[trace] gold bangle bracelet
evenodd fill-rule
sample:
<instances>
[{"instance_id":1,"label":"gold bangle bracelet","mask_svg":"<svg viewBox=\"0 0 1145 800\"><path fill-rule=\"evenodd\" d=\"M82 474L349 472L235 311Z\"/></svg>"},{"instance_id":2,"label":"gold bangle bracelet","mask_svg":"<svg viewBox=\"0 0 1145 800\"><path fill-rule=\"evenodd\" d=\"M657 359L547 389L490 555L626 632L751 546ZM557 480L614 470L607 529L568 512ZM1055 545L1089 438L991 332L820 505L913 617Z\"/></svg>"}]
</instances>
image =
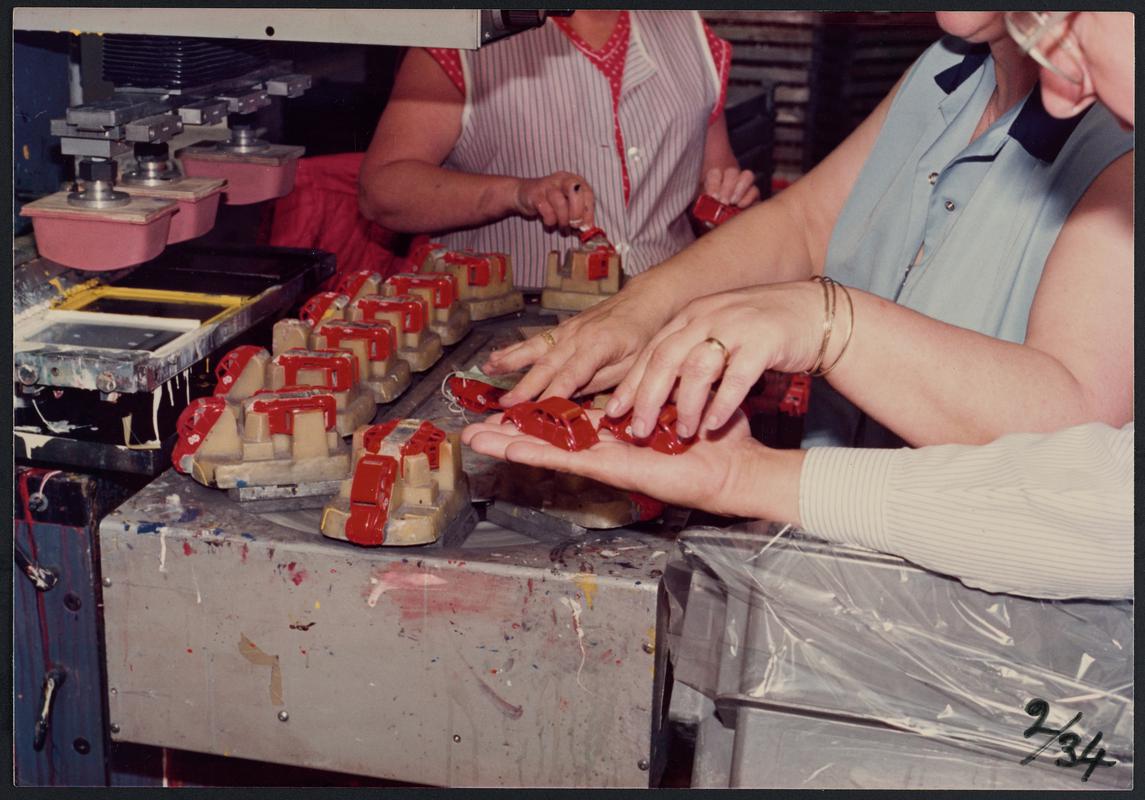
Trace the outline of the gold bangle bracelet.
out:
<instances>
[{"instance_id":1,"label":"gold bangle bracelet","mask_svg":"<svg viewBox=\"0 0 1145 800\"><path fill-rule=\"evenodd\" d=\"M846 286L841 284L835 284L842 289L849 308L849 320L848 329L841 349L839 353L829 366L823 368L818 372L817 377L825 376L830 372L838 365L846 351L853 336L855 324L854 319L854 308L851 296Z\"/></svg>"},{"instance_id":2,"label":"gold bangle bracelet","mask_svg":"<svg viewBox=\"0 0 1145 800\"><path fill-rule=\"evenodd\" d=\"M808 375L815 375L821 367L825 358L833 328L834 316L834 289L832 280L824 276L813 276L811 280L820 284L823 290L824 306L823 336L816 359L811 368L803 372Z\"/></svg>"}]
</instances>

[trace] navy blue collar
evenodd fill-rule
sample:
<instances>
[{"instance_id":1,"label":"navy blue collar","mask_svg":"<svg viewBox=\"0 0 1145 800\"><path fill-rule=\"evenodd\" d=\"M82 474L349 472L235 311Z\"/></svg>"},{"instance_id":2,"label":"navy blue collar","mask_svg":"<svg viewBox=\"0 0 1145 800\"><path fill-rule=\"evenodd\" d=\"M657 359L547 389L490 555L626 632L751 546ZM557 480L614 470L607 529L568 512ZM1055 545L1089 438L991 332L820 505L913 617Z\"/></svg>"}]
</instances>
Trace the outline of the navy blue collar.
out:
<instances>
[{"instance_id":1,"label":"navy blue collar","mask_svg":"<svg viewBox=\"0 0 1145 800\"><path fill-rule=\"evenodd\" d=\"M940 72L934 76L934 80L943 91L948 95L955 91L961 84L979 69L990 54L989 45L983 44L970 46L962 51L966 53L962 61Z\"/></svg>"},{"instance_id":2,"label":"navy blue collar","mask_svg":"<svg viewBox=\"0 0 1145 800\"><path fill-rule=\"evenodd\" d=\"M1044 109L1039 85L1036 84L1008 131L1009 136L1019 142L1028 153L1046 163L1052 163L1089 109L1088 108L1072 118L1062 119L1053 117ZM968 49L962 61L936 74L935 82L948 96L982 66L990 52L988 45L977 45Z\"/></svg>"}]
</instances>

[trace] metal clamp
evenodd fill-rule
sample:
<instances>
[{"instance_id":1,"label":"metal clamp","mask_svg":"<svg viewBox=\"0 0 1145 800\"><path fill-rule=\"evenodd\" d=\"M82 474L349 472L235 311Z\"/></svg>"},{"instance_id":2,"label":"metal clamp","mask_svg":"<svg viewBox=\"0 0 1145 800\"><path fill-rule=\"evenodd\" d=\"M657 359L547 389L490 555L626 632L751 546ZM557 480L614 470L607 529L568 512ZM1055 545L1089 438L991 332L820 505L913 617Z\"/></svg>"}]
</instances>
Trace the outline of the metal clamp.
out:
<instances>
[{"instance_id":1,"label":"metal clamp","mask_svg":"<svg viewBox=\"0 0 1145 800\"><path fill-rule=\"evenodd\" d=\"M311 76L302 74L286 74L265 80L265 87L268 94L272 96L281 96L289 98L295 98L300 96L312 86Z\"/></svg>"}]
</instances>

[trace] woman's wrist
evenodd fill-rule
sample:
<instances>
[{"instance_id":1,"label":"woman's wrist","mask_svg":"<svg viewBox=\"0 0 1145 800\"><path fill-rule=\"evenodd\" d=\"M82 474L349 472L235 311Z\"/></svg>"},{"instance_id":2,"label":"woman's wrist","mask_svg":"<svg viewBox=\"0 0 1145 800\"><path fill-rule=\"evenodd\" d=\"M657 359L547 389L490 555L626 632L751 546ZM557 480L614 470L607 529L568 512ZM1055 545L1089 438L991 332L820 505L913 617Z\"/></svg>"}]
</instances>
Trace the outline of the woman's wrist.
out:
<instances>
[{"instance_id":1,"label":"woman's wrist","mask_svg":"<svg viewBox=\"0 0 1145 800\"><path fill-rule=\"evenodd\" d=\"M478 205L479 213L485 218L490 221L498 220L516 214L524 214L521 198L524 183L524 179L511 176L496 175L487 177L489 184L482 193Z\"/></svg>"},{"instance_id":2,"label":"woman's wrist","mask_svg":"<svg viewBox=\"0 0 1145 800\"><path fill-rule=\"evenodd\" d=\"M802 450L779 450L767 447L754 440L744 441L742 455L731 460L732 475L723 492L720 505L728 513L751 518L800 524L799 501L800 479L806 452Z\"/></svg>"},{"instance_id":3,"label":"woman's wrist","mask_svg":"<svg viewBox=\"0 0 1145 800\"><path fill-rule=\"evenodd\" d=\"M851 340L854 329L854 309L850 290L832 279L815 275L811 280L790 285L798 291L803 299L800 330L797 339L799 371L819 377L826 376L841 362Z\"/></svg>"},{"instance_id":4,"label":"woman's wrist","mask_svg":"<svg viewBox=\"0 0 1145 800\"><path fill-rule=\"evenodd\" d=\"M693 290L690 294L686 289L686 282L676 280L668 271L661 271L663 264L626 278L622 293L617 297L622 297L639 307L644 316L653 317L657 320L657 326L663 325L686 306L689 301L697 295Z\"/></svg>"}]
</instances>

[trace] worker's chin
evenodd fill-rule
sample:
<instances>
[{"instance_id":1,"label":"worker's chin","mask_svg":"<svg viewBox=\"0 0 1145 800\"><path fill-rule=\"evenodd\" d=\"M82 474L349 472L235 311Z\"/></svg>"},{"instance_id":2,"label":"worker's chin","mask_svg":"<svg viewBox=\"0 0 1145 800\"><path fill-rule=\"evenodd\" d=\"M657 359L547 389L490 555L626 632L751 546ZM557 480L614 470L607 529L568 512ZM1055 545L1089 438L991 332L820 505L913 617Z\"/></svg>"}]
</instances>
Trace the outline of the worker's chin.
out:
<instances>
[{"instance_id":1,"label":"worker's chin","mask_svg":"<svg viewBox=\"0 0 1145 800\"><path fill-rule=\"evenodd\" d=\"M947 33L973 43L989 43L1007 35L1004 24L1002 12L954 11L938 11L935 15L939 26Z\"/></svg>"}]
</instances>

